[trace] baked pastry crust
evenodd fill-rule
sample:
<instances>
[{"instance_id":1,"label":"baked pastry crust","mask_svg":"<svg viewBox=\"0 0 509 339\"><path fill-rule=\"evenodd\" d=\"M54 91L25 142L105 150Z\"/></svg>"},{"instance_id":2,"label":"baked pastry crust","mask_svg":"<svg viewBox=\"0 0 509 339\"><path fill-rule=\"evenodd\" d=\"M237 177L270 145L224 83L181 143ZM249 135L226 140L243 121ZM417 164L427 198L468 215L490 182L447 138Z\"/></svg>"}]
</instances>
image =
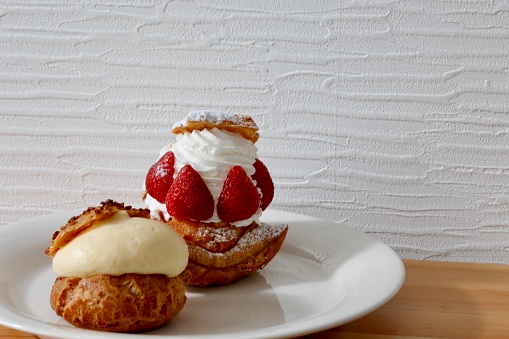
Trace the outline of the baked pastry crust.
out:
<instances>
[{"instance_id":1,"label":"baked pastry crust","mask_svg":"<svg viewBox=\"0 0 509 339\"><path fill-rule=\"evenodd\" d=\"M82 213L80 215L72 217L61 229L53 234L51 245L45 250L46 255L53 257L58 251L60 249L82 232L98 223L111 217L120 211L126 211L130 217L135 217L150 218L150 209L137 209L130 206L126 206L122 203L118 203L110 199L100 203L100 206L94 207L90 207Z\"/></svg>"},{"instance_id":2,"label":"baked pastry crust","mask_svg":"<svg viewBox=\"0 0 509 339\"><path fill-rule=\"evenodd\" d=\"M51 290L50 303L56 313L77 327L110 332L138 332L152 330L165 325L179 313L184 306L186 299L184 282L178 277L170 278L163 275L125 274L120 276L98 275L86 278L70 277L61 277L57 278Z\"/></svg>"},{"instance_id":3,"label":"baked pastry crust","mask_svg":"<svg viewBox=\"0 0 509 339\"><path fill-rule=\"evenodd\" d=\"M259 137L258 127L254 121L250 116L242 115L234 115L229 119L222 117L212 120L210 118L197 120L190 120L193 118L188 118L185 124L179 124L174 126L171 133L178 134L186 132L191 132L194 130L200 130L216 128L223 130L225 130L242 135L245 139L250 140L254 145Z\"/></svg>"},{"instance_id":4,"label":"baked pastry crust","mask_svg":"<svg viewBox=\"0 0 509 339\"><path fill-rule=\"evenodd\" d=\"M180 275L186 285L206 286L213 285L227 285L232 283L254 271L262 269L271 261L281 248L288 230L288 225L279 225L275 226L254 223L246 227L237 227L227 223L206 223L187 221L181 221L174 218L167 223L180 233L188 245L189 251L189 259L187 267Z\"/></svg>"}]
</instances>

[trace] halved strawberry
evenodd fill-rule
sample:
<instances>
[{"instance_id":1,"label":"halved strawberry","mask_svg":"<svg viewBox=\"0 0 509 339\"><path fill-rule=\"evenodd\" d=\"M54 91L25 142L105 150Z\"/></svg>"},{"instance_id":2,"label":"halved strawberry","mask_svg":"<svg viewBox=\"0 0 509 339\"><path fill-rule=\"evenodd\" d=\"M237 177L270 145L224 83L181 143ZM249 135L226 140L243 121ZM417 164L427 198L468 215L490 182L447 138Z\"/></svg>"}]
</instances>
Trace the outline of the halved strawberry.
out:
<instances>
[{"instance_id":1,"label":"halved strawberry","mask_svg":"<svg viewBox=\"0 0 509 339\"><path fill-rule=\"evenodd\" d=\"M267 167L257 158L254 164L255 172L252 176L252 179L256 181L256 186L260 189L262 193L261 202L261 209L265 210L272 200L274 196L274 184Z\"/></svg>"},{"instance_id":2,"label":"halved strawberry","mask_svg":"<svg viewBox=\"0 0 509 339\"><path fill-rule=\"evenodd\" d=\"M162 156L156 163L152 165L148 171L145 182L145 185L148 193L160 203L164 203L166 198L167 192L173 181L174 168L175 158L173 152L169 151Z\"/></svg>"},{"instance_id":3,"label":"halved strawberry","mask_svg":"<svg viewBox=\"0 0 509 339\"><path fill-rule=\"evenodd\" d=\"M234 166L229 172L223 186L222 190L218 199L217 210L218 217L222 220L228 222L234 222L247 219L256 213L256 212L260 206L260 197L257 189L242 167L238 166Z\"/></svg>"},{"instance_id":4,"label":"halved strawberry","mask_svg":"<svg viewBox=\"0 0 509 339\"><path fill-rule=\"evenodd\" d=\"M189 165L185 165L179 172L169 189L166 198L166 207L169 214L177 219L184 220L207 220L213 215L214 209L214 201L212 195L199 173Z\"/></svg>"}]
</instances>

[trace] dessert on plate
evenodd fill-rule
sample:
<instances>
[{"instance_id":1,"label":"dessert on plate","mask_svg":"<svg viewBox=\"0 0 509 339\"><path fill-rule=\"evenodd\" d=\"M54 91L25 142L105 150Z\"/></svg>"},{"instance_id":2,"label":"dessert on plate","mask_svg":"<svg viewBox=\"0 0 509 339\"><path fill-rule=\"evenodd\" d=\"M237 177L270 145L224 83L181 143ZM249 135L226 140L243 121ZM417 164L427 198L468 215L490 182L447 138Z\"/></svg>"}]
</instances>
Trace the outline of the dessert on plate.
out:
<instances>
[{"instance_id":1,"label":"dessert on plate","mask_svg":"<svg viewBox=\"0 0 509 339\"><path fill-rule=\"evenodd\" d=\"M192 111L187 117L173 125L172 131L175 135L175 141L162 148L157 162L152 165L146 174L144 201L150 210L152 217L165 222L180 233L189 247L189 262L181 276L187 285L205 286L210 285L226 285L234 282L252 272L264 268L280 250L288 230L288 225L270 225L260 222L260 217L274 197L274 185L269 172L264 164L258 157L255 144L259 137L258 127L250 116L210 111Z\"/></svg>"},{"instance_id":2,"label":"dessert on plate","mask_svg":"<svg viewBox=\"0 0 509 339\"><path fill-rule=\"evenodd\" d=\"M179 274L185 269L188 259L187 245L179 234L163 223L150 218L150 211L146 209L138 209L108 200L95 207L90 207L81 214L70 219L67 224L54 234L51 244L45 251L48 256L53 257L52 266L57 277L53 285L50 296L50 304L57 314L77 327L110 332L138 332L151 330L165 325L179 313L186 302L185 285Z\"/></svg>"}]
</instances>

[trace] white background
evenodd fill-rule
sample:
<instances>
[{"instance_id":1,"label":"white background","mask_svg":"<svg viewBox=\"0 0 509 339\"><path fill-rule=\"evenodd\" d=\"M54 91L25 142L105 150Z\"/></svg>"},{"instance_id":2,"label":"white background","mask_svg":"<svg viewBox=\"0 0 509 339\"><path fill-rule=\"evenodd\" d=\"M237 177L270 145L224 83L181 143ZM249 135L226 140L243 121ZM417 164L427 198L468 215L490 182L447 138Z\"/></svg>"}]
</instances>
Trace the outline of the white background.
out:
<instances>
[{"instance_id":1,"label":"white background","mask_svg":"<svg viewBox=\"0 0 509 339\"><path fill-rule=\"evenodd\" d=\"M0 1L0 225L62 210L84 208L110 198L130 204L141 204L141 188L147 168L156 160L160 147L172 141L170 126L191 110L204 108L251 114L260 127L259 154L270 170L276 183L276 197L271 208L301 213L343 223L365 231L394 248L404 258L509 263L509 5L501 1L250 1L244 0L192 1L87 1Z\"/></svg>"}]
</instances>

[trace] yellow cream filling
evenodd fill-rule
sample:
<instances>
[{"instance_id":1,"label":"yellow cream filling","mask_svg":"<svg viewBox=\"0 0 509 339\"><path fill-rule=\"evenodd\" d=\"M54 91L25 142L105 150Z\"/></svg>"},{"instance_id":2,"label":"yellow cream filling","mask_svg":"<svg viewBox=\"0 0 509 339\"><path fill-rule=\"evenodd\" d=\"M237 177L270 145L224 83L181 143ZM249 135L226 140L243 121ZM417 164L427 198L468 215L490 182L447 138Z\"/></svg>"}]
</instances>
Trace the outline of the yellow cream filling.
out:
<instances>
[{"instance_id":1,"label":"yellow cream filling","mask_svg":"<svg viewBox=\"0 0 509 339\"><path fill-rule=\"evenodd\" d=\"M74 277L87 277L99 274L120 275L127 273L152 274L163 274L170 277L176 276L184 270L188 261L188 248L185 242L177 232L165 224L158 221L142 218L131 218L124 210L114 216L81 233L74 239L59 250L53 259L53 271L57 276Z\"/></svg>"}]
</instances>

